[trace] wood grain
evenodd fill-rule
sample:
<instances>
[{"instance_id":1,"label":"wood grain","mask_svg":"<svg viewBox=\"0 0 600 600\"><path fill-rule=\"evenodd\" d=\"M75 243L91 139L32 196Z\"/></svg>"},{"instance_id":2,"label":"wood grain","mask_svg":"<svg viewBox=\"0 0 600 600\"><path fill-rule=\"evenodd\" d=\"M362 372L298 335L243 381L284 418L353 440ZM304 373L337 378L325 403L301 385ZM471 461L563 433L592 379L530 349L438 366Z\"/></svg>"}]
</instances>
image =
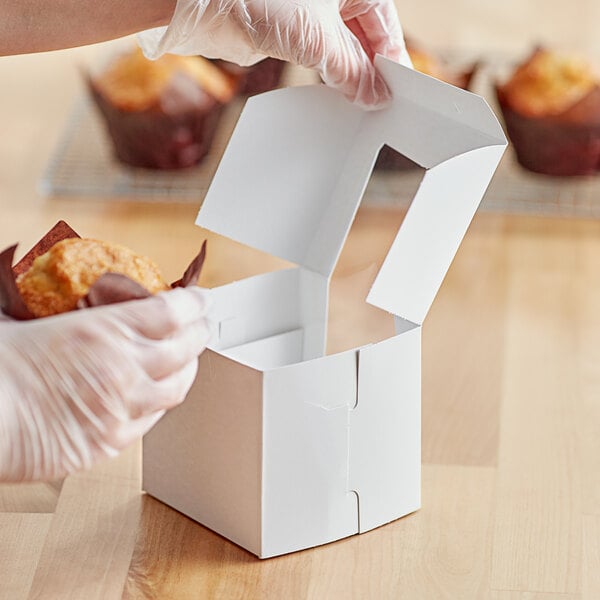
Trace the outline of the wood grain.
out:
<instances>
[{"instance_id":1,"label":"wood grain","mask_svg":"<svg viewBox=\"0 0 600 600\"><path fill-rule=\"evenodd\" d=\"M578 284L577 292L579 300L576 318L577 323L578 369L576 374L578 385L579 404L578 417L578 455L580 463L581 473L583 512L588 515L600 515L600 371L598 367L600 363L600 316L599 312L600 302L600 277L598 277L598 255L599 245L596 237L586 236L581 242L581 276L577 278Z\"/></svg>"},{"instance_id":2,"label":"wood grain","mask_svg":"<svg viewBox=\"0 0 600 600\"><path fill-rule=\"evenodd\" d=\"M12 600L23 600L29 597L29 591L39 558L52 518L51 514L29 514L25 513L17 514L6 514L0 513L0 597Z\"/></svg>"},{"instance_id":3,"label":"wood grain","mask_svg":"<svg viewBox=\"0 0 600 600\"><path fill-rule=\"evenodd\" d=\"M62 486L62 480L54 483L4 484L0 486L0 513L53 513L55 509Z\"/></svg>"},{"instance_id":4,"label":"wood grain","mask_svg":"<svg viewBox=\"0 0 600 600\"><path fill-rule=\"evenodd\" d=\"M583 592L582 596L583 600L591 600L600 598L600 516L595 516L585 515L582 520L583 540Z\"/></svg>"},{"instance_id":5,"label":"wood grain","mask_svg":"<svg viewBox=\"0 0 600 600\"><path fill-rule=\"evenodd\" d=\"M597 530L594 512L597 487L595 422L587 423L596 414L594 358L600 343L594 261L600 250L599 223L481 216L476 221L439 294L438 332L432 325L425 339L428 386L424 391L424 445L437 464L424 465L423 508L418 513L370 533L316 549L263 562L160 503L139 493L139 462L134 451L83 476L66 480L33 579L32 597L65 597L85 593L95 597L119 597L124 585L126 598L206 597L267 598L395 598L403 591L407 597L562 598L594 597ZM361 211L336 275L333 304L350 320L367 316L379 328L381 315L370 316L358 309L378 254L391 238L402 215L379 211ZM220 241L215 253L221 262L221 279L230 261L234 273L277 266L267 260L245 265L236 260L240 249ZM476 326L455 331L447 322L454 315L466 325L480 298L487 305L472 319ZM350 335L374 335L369 328L350 332L345 340L339 313L336 344L350 343ZM490 283L464 290L471 273ZM58 568L65 563L73 566L67 571ZM191 241L183 232L182 245ZM460 335L460 345L449 342Z\"/></svg>"},{"instance_id":6,"label":"wood grain","mask_svg":"<svg viewBox=\"0 0 600 600\"><path fill-rule=\"evenodd\" d=\"M582 505L580 464L576 452L578 401L576 329L573 325L581 298L576 295L578 251L570 235L550 239L542 232L529 236L514 236L509 249L510 280L508 290L509 315L506 322L506 347L500 429L504 433L500 439L495 519L495 541L492 559L492 588L497 589L566 593L579 593L581 589L581 538L579 525Z\"/></svg>"},{"instance_id":7,"label":"wood grain","mask_svg":"<svg viewBox=\"0 0 600 600\"><path fill-rule=\"evenodd\" d=\"M140 503L139 444L112 461L106 461L91 471L70 476L65 481L37 565L29 597L33 599L70 598L102 599L107 598L117 598L121 595L137 531Z\"/></svg>"},{"instance_id":8,"label":"wood grain","mask_svg":"<svg viewBox=\"0 0 600 600\"><path fill-rule=\"evenodd\" d=\"M525 591L499 591L497 590L492 592L491 600L577 600L581 599L581 594L562 594Z\"/></svg>"},{"instance_id":9,"label":"wood grain","mask_svg":"<svg viewBox=\"0 0 600 600\"><path fill-rule=\"evenodd\" d=\"M357 598L397 599L400 590L409 598L417 598L421 589L435 591L437 598L480 598L489 584L489 566L486 549L491 547L491 518L493 502L494 469L471 467L425 466L424 471L424 506L422 511L369 533L308 551L259 562L248 553L149 497L144 497L140 530L127 582L125 598L259 598L267 600L290 599ZM444 494L436 493L443 486ZM458 536L461 544L453 542Z\"/></svg>"},{"instance_id":10,"label":"wood grain","mask_svg":"<svg viewBox=\"0 0 600 600\"><path fill-rule=\"evenodd\" d=\"M444 283L444 291L434 304L423 327L423 427L422 460L429 463L496 466L499 437L499 416L502 390L503 364L501 359L505 343L507 272L506 218L487 215L485 219L477 219L474 235L467 236ZM460 362L450 359L458 352L462 355Z\"/></svg>"}]
</instances>

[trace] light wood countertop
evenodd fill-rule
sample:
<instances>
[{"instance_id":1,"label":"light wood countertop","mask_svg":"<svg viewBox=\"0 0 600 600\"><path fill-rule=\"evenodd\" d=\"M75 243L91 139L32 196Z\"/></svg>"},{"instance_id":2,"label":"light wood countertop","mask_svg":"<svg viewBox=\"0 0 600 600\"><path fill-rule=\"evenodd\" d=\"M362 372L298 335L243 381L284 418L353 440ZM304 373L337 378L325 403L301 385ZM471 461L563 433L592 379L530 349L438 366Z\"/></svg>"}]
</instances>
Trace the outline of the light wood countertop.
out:
<instances>
[{"instance_id":1,"label":"light wood countertop","mask_svg":"<svg viewBox=\"0 0 600 600\"><path fill-rule=\"evenodd\" d=\"M0 485L0 598L97 598L338 599L553 599L600 598L600 222L478 214L475 219L425 323L423 345L423 505L421 511L376 530L326 546L262 562L240 548L140 492L139 445L91 471L69 477L62 484ZM97 48L0 60L0 242L5 246L20 240L22 252L61 217L81 233L121 242L155 258L169 278L175 278L206 235L193 224L197 206L107 202L85 199L44 199L35 188L80 84L75 64L102 50ZM391 330L390 317L362 304L365 292L403 216L399 210L361 209L333 280L330 349L334 351L386 336ZM280 262L211 236L211 257L202 283L213 285L280 266Z\"/></svg>"}]
</instances>

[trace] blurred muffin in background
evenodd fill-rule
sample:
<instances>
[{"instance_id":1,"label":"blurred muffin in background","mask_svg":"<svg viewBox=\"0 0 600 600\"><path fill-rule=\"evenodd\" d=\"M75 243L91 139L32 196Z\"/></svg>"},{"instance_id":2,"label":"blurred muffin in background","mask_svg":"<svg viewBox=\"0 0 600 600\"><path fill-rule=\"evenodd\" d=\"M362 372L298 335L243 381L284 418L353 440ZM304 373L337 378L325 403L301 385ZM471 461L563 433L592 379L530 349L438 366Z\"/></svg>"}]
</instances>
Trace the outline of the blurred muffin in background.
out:
<instances>
[{"instance_id":1,"label":"blurred muffin in background","mask_svg":"<svg viewBox=\"0 0 600 600\"><path fill-rule=\"evenodd\" d=\"M231 62L220 60L214 60L213 62L230 75L236 83L239 95L250 96L273 90L279 86L286 63L287 62L278 59L269 57L251 66L243 67Z\"/></svg>"},{"instance_id":2,"label":"blurred muffin in background","mask_svg":"<svg viewBox=\"0 0 600 600\"><path fill-rule=\"evenodd\" d=\"M407 50L413 64L414 69L425 74L460 88L468 89L477 70L479 63L475 63L462 70L453 68L438 56L425 50L408 37L406 43ZM383 146L375 165L375 169L390 170L408 170L420 168L416 163L387 146Z\"/></svg>"},{"instance_id":3,"label":"blurred muffin in background","mask_svg":"<svg viewBox=\"0 0 600 600\"><path fill-rule=\"evenodd\" d=\"M528 170L549 175L564 176L593 174L600 169L600 88L598 75L587 61L578 56L558 53L539 47L522 64L518 65L506 83L496 85L497 98L505 120L507 130L520 164Z\"/></svg>"},{"instance_id":4,"label":"blurred muffin in background","mask_svg":"<svg viewBox=\"0 0 600 600\"><path fill-rule=\"evenodd\" d=\"M414 69L418 71L455 86L464 89L468 89L475 74L478 67L478 63L474 63L465 69L456 69L451 67L447 62L436 55L423 49L411 39L407 39L406 45L408 53L412 61Z\"/></svg>"},{"instance_id":5,"label":"blurred muffin in background","mask_svg":"<svg viewBox=\"0 0 600 600\"><path fill-rule=\"evenodd\" d=\"M88 76L89 90L104 120L118 159L132 166L159 169L175 169L189 167L200 162L208 152L224 105L232 99L236 91L236 83L209 60L194 56L189 57L166 55L155 61L146 60L139 48L119 57L97 76Z\"/></svg>"}]
</instances>

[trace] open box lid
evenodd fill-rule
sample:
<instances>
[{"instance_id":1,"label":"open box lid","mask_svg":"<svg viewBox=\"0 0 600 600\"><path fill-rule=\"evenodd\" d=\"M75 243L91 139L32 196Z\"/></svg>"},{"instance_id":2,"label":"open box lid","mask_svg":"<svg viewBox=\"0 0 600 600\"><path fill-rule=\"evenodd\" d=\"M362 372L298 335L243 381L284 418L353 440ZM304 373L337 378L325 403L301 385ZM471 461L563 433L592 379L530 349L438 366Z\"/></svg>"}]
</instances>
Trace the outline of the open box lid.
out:
<instances>
[{"instance_id":1,"label":"open box lid","mask_svg":"<svg viewBox=\"0 0 600 600\"><path fill-rule=\"evenodd\" d=\"M484 99L378 56L375 62L392 92L393 100L385 109L369 112L352 105L337 92L322 85L279 90L250 98L241 116L196 220L196 224L330 278L381 148L385 143L427 169L413 202L366 301L414 323L422 323L506 146L506 138L496 118Z\"/></svg>"}]
</instances>

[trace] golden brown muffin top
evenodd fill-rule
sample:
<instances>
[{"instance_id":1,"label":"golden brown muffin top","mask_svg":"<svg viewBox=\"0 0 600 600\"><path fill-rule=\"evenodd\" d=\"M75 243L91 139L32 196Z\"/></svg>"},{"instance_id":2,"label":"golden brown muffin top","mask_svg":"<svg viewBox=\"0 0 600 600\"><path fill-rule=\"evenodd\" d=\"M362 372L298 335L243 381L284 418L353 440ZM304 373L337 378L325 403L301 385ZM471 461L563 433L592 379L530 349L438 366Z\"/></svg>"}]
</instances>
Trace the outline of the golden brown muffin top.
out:
<instances>
[{"instance_id":1,"label":"golden brown muffin top","mask_svg":"<svg viewBox=\"0 0 600 600\"><path fill-rule=\"evenodd\" d=\"M598 78L590 64L579 56L558 53L543 49L537 49L530 58L518 67L508 81L499 88L508 106L524 116L534 117L551 116L563 113L590 93L598 84Z\"/></svg>"},{"instance_id":2,"label":"golden brown muffin top","mask_svg":"<svg viewBox=\"0 0 600 600\"><path fill-rule=\"evenodd\" d=\"M127 111L142 111L154 106L159 102L161 95L171 80L177 73L186 75L196 82L206 92L218 101L224 103L229 101L235 93L235 84L229 76L211 62L199 56L180 56L167 54L154 61L146 59L140 49L136 49L115 60L101 75L94 79L95 85L115 107Z\"/></svg>"},{"instance_id":3,"label":"golden brown muffin top","mask_svg":"<svg viewBox=\"0 0 600 600\"><path fill-rule=\"evenodd\" d=\"M78 301L88 293L89 289L100 276L108 272L122 274L137 282L153 294L169 289L158 268L150 259L135 253L126 247L92 239L69 238L54 245L49 251L35 259L30 269L17 278L17 286L27 306L35 317L43 317L69 311L75 309Z\"/></svg>"}]
</instances>

